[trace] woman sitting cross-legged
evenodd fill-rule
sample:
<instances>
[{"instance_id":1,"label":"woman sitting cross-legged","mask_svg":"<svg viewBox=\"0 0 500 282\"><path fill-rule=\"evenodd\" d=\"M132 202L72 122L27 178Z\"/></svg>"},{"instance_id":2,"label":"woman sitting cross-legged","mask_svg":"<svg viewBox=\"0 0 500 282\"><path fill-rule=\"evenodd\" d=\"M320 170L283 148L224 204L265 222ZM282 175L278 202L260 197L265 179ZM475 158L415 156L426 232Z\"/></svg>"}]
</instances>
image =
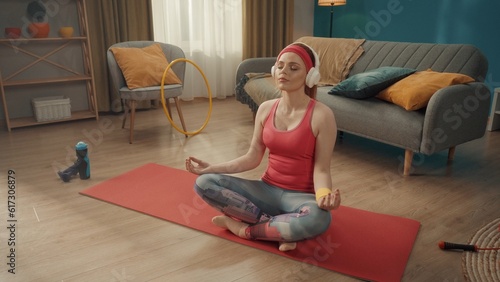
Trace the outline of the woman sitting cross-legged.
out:
<instances>
[{"instance_id":1,"label":"woman sitting cross-legged","mask_svg":"<svg viewBox=\"0 0 500 282\"><path fill-rule=\"evenodd\" d=\"M340 193L338 189L332 190L332 183L330 171L330 162L335 143L337 129L334 115L330 108L315 100L317 85L319 81L319 62L317 54L307 45L300 43L293 43L281 51L271 71L277 87L282 93L280 98L264 102L259 107L256 115L254 131L249 150L246 154L233 160L218 164L210 164L194 157L188 157L185 164L188 171L200 175L196 181L195 190L206 202L224 214L211 219L215 225L225 228L241 238L256 240L277 241L281 251L295 250L296 242L315 237L326 231L331 223L331 211L340 207ZM267 148L269 152L268 167L260 180L249 180L229 175L255 169L261 162Z\"/></svg>"}]
</instances>

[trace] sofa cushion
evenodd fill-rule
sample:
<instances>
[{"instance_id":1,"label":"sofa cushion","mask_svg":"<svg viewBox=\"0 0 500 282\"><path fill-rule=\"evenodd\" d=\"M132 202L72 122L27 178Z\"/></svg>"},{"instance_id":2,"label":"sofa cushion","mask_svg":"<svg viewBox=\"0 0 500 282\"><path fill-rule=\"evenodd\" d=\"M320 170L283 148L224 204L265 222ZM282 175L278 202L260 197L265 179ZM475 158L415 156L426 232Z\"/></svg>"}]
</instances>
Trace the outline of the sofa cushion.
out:
<instances>
[{"instance_id":1,"label":"sofa cushion","mask_svg":"<svg viewBox=\"0 0 500 282\"><path fill-rule=\"evenodd\" d=\"M456 73L446 73L436 72L429 69L429 70L417 72L399 81L380 92L376 97L383 100L393 103L402 107L407 110L417 110L426 107L433 94L440 89L452 85L472 82L475 80L467 75Z\"/></svg>"},{"instance_id":2,"label":"sofa cushion","mask_svg":"<svg viewBox=\"0 0 500 282\"><path fill-rule=\"evenodd\" d=\"M165 70L169 63L164 54L160 45L158 44L153 44L144 48L126 47L114 47L110 49L112 51L116 61L122 72L128 88L132 89L153 86L157 86L161 84L162 77ZM165 79L164 84L183 84L170 67Z\"/></svg>"},{"instance_id":3,"label":"sofa cushion","mask_svg":"<svg viewBox=\"0 0 500 282\"><path fill-rule=\"evenodd\" d=\"M376 95L381 91L389 86L411 74L416 73L415 69L397 67L385 66L354 75L342 81L329 91L329 94L340 95L349 98L360 99L364 99L372 97Z\"/></svg>"}]
</instances>

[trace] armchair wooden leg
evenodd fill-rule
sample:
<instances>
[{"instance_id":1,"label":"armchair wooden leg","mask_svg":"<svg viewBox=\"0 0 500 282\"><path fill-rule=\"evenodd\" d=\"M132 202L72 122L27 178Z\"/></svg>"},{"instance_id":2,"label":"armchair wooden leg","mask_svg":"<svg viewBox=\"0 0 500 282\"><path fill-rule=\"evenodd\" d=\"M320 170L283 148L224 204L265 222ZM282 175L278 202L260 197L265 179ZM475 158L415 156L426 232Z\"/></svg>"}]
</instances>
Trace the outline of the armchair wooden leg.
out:
<instances>
[{"instance_id":1,"label":"armchair wooden leg","mask_svg":"<svg viewBox=\"0 0 500 282\"><path fill-rule=\"evenodd\" d=\"M175 103L178 113L181 123L182 127L185 132L187 131L183 116L180 105L178 97L176 97L172 99L174 99ZM185 134L186 137L189 137L187 136L189 135Z\"/></svg>"},{"instance_id":2,"label":"armchair wooden leg","mask_svg":"<svg viewBox=\"0 0 500 282\"><path fill-rule=\"evenodd\" d=\"M409 176L410 175L410 171L412 167L413 153L414 152L406 148L405 152L404 167L403 175L405 176Z\"/></svg>"},{"instance_id":3,"label":"armchair wooden leg","mask_svg":"<svg viewBox=\"0 0 500 282\"><path fill-rule=\"evenodd\" d=\"M168 117L170 117L170 119L172 119L171 110L170 104L169 102L169 98L166 98L166 105Z\"/></svg>"},{"instance_id":4,"label":"armchair wooden leg","mask_svg":"<svg viewBox=\"0 0 500 282\"><path fill-rule=\"evenodd\" d=\"M133 142L133 135L135 116L136 106L137 102L134 100L130 100L130 130L129 143L132 144Z\"/></svg>"},{"instance_id":5,"label":"armchair wooden leg","mask_svg":"<svg viewBox=\"0 0 500 282\"><path fill-rule=\"evenodd\" d=\"M129 102L130 101L126 100L124 102L124 113L122 123L122 129L126 128L125 127L126 120L128 116L130 111Z\"/></svg>"}]
</instances>

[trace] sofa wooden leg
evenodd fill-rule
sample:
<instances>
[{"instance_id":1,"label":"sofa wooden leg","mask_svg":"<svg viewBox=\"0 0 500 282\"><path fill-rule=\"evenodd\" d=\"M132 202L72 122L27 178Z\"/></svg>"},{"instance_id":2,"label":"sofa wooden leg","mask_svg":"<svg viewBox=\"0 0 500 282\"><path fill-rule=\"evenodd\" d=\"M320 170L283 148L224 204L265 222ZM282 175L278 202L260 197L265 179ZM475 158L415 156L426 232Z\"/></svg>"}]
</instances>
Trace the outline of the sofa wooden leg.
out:
<instances>
[{"instance_id":1,"label":"sofa wooden leg","mask_svg":"<svg viewBox=\"0 0 500 282\"><path fill-rule=\"evenodd\" d=\"M404 176L408 176L410 175L410 171L412 166L413 155L413 151L406 149L405 151L404 168L403 174Z\"/></svg>"},{"instance_id":2,"label":"sofa wooden leg","mask_svg":"<svg viewBox=\"0 0 500 282\"><path fill-rule=\"evenodd\" d=\"M455 151L456 147L454 146L452 147L450 147L448 151L448 161L452 161L454 158Z\"/></svg>"}]
</instances>

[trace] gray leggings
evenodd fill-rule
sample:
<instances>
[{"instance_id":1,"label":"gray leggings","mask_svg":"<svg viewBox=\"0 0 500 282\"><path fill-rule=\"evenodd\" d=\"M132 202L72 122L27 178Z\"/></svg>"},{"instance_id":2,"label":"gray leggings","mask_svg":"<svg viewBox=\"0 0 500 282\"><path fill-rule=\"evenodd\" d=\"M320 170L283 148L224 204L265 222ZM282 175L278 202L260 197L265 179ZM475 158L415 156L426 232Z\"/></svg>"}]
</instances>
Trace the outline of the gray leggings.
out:
<instances>
[{"instance_id":1,"label":"gray leggings","mask_svg":"<svg viewBox=\"0 0 500 282\"><path fill-rule=\"evenodd\" d=\"M291 242L312 238L326 231L331 221L331 216L330 212L319 208L313 194L293 191L280 188L266 183L261 180L249 180L222 174L205 174L198 177L194 188L198 195L210 205L226 215L250 224L246 231L247 236L253 239L260 240Z\"/></svg>"}]
</instances>

